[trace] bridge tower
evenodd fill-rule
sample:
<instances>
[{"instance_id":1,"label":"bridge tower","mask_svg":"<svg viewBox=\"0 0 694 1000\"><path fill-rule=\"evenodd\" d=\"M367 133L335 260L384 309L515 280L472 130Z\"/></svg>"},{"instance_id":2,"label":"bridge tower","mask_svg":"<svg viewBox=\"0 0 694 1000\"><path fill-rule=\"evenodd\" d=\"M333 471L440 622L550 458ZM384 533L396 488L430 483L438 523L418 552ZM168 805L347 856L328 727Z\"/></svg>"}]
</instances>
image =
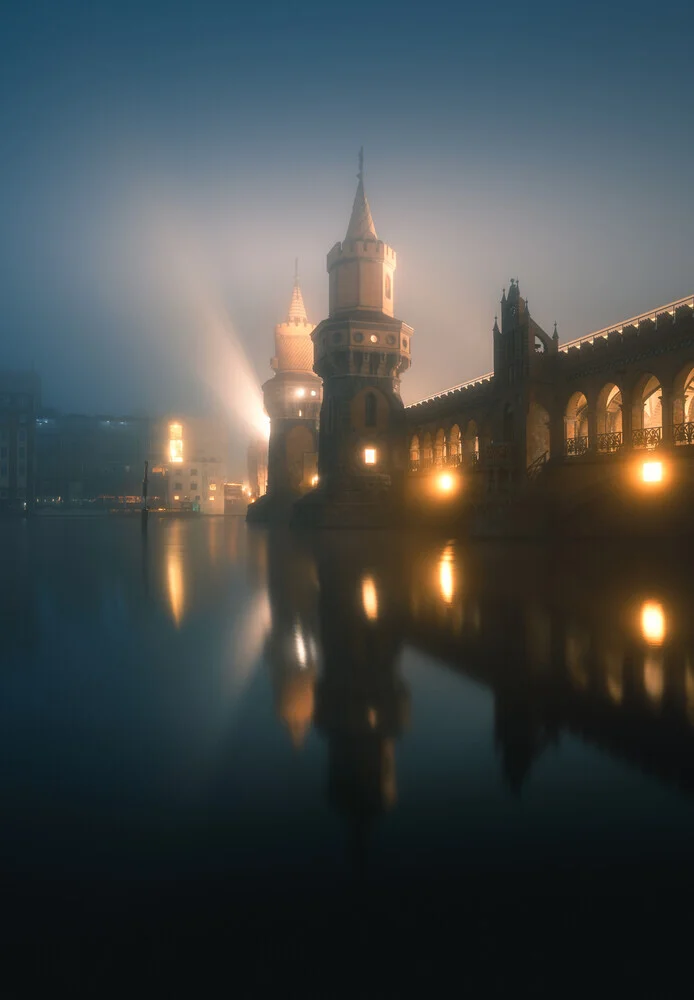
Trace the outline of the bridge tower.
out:
<instances>
[{"instance_id":1,"label":"bridge tower","mask_svg":"<svg viewBox=\"0 0 694 1000\"><path fill-rule=\"evenodd\" d=\"M309 322L299 282L297 263L292 295L286 319L275 327L275 354L270 363L275 375L263 385L264 407L270 419L267 494L249 508L248 520L257 521L288 518L291 504L315 485L317 477L318 425L322 396L322 382L313 370L313 344L310 336L315 326Z\"/></svg>"},{"instance_id":2,"label":"bridge tower","mask_svg":"<svg viewBox=\"0 0 694 1000\"><path fill-rule=\"evenodd\" d=\"M394 280L397 253L378 237L364 189L362 152L360 156L358 186L345 238L334 245L327 257L329 280L329 316L312 331L315 356L314 371L323 378L324 396L321 412L318 467L321 486L298 506L297 518L308 523L360 523L360 519L371 520L385 509L384 498L403 485L407 458L404 409L400 396L400 376L410 365L412 328L394 317Z\"/></svg>"}]
</instances>

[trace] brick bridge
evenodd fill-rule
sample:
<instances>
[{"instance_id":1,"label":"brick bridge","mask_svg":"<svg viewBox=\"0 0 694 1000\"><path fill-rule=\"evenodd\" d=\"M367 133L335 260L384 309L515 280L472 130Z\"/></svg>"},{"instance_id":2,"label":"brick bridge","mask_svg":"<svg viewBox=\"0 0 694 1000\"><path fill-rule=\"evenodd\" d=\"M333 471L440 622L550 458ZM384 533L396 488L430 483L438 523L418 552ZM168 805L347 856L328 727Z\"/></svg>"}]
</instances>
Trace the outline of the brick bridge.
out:
<instances>
[{"instance_id":1,"label":"brick bridge","mask_svg":"<svg viewBox=\"0 0 694 1000\"><path fill-rule=\"evenodd\" d=\"M694 479L694 295L561 345L556 330L549 336L533 319L515 281L501 300L501 325L494 323L494 371L405 407L409 432L410 486L446 468L460 471L466 479L466 498L513 496L528 493L528 484L538 480L552 483L556 496L583 493L614 480L617 472L650 454L671 458L680 484Z\"/></svg>"}]
</instances>

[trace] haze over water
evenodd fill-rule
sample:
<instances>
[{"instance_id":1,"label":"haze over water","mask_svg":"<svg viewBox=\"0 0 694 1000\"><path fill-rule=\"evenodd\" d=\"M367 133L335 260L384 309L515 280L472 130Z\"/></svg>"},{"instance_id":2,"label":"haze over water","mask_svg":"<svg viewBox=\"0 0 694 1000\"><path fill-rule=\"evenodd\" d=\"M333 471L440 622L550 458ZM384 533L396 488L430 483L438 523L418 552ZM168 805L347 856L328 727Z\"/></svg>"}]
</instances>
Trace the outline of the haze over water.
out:
<instances>
[{"instance_id":1,"label":"haze over water","mask_svg":"<svg viewBox=\"0 0 694 1000\"><path fill-rule=\"evenodd\" d=\"M21 982L120 982L154 986L186 969L198 985L219 966L245 996L296 976L321 995L342 995L354 976L364 995L391 995L413 985L442 991L444 969L457 969L460 981L492 986L500 979L500 952L536 984L562 961L565 976L580 949L584 975L601 954L624 987L650 971L663 983L672 967L634 944L642 933L674 950L679 928L671 905L691 890L694 821L694 644L691 576L662 545L653 553L569 548L559 553L520 545L454 545L444 539L322 533L307 537L248 529L240 518L153 519L144 534L136 517L38 519L0 525L4 562L0 778L4 817L0 839L5 902Z\"/></svg>"}]
</instances>

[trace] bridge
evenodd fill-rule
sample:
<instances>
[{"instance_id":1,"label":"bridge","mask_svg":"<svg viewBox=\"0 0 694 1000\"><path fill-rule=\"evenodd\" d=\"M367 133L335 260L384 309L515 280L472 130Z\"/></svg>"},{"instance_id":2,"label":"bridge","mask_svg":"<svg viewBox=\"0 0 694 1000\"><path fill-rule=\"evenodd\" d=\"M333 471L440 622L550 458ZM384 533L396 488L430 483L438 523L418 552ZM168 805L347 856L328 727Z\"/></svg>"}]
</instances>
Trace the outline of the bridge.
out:
<instances>
[{"instance_id":1,"label":"bridge","mask_svg":"<svg viewBox=\"0 0 694 1000\"><path fill-rule=\"evenodd\" d=\"M418 401L405 408L409 437L410 488L414 496L422 481L445 469L466 475L465 500L479 503L482 498L526 496L531 484L538 496L552 483L553 501L558 510L580 491L589 495L627 476L635 461L653 460L650 476L663 478L664 474L684 489L694 484L694 294L560 345L556 329L551 337L534 321L515 281L501 301L501 326L494 322L494 371Z\"/></svg>"}]
</instances>

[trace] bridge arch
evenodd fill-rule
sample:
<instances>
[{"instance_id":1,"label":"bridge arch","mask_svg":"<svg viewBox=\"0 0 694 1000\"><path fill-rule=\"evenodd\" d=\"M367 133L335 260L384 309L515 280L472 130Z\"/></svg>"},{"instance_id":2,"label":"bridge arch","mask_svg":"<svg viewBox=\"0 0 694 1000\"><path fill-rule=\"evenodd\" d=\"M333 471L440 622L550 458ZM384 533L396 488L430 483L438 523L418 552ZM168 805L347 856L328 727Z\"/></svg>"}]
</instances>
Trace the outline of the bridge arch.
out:
<instances>
[{"instance_id":1,"label":"bridge arch","mask_svg":"<svg viewBox=\"0 0 694 1000\"><path fill-rule=\"evenodd\" d=\"M434 442L434 454L433 452L434 465L439 466L444 464L446 457L446 440L443 428L439 428L436 433L436 436Z\"/></svg>"},{"instance_id":2,"label":"bridge arch","mask_svg":"<svg viewBox=\"0 0 694 1000\"><path fill-rule=\"evenodd\" d=\"M414 434L410 443L410 467L411 471L416 471L419 469L420 461L420 443L418 434Z\"/></svg>"},{"instance_id":3,"label":"bridge arch","mask_svg":"<svg viewBox=\"0 0 694 1000\"><path fill-rule=\"evenodd\" d=\"M424 435L422 441L420 463L421 461L421 467L425 469L429 467L433 464L433 448L431 434L427 431Z\"/></svg>"},{"instance_id":4,"label":"bridge arch","mask_svg":"<svg viewBox=\"0 0 694 1000\"><path fill-rule=\"evenodd\" d=\"M450 430L449 434L448 449L449 463L456 466L460 464L461 460L461 436L459 426L455 423Z\"/></svg>"},{"instance_id":5,"label":"bridge arch","mask_svg":"<svg viewBox=\"0 0 694 1000\"><path fill-rule=\"evenodd\" d=\"M637 448L652 448L658 445L662 438L662 388L659 379L651 373L644 373L639 378L632 389L632 447Z\"/></svg>"},{"instance_id":6,"label":"bridge arch","mask_svg":"<svg viewBox=\"0 0 694 1000\"><path fill-rule=\"evenodd\" d=\"M588 433L588 404L586 394L579 390L572 393L567 402L564 413L565 435L565 454L572 456L584 454L588 451L589 444Z\"/></svg>"},{"instance_id":7,"label":"bridge arch","mask_svg":"<svg viewBox=\"0 0 694 1000\"><path fill-rule=\"evenodd\" d=\"M675 378L673 386L673 440L676 445L689 444L694 444L694 364L690 361L680 371Z\"/></svg>"},{"instance_id":8,"label":"bridge arch","mask_svg":"<svg viewBox=\"0 0 694 1000\"><path fill-rule=\"evenodd\" d=\"M597 448L598 452L609 453L617 451L623 444L623 422L622 413L623 399L620 387L615 382L608 382L599 391L596 404Z\"/></svg>"}]
</instances>

